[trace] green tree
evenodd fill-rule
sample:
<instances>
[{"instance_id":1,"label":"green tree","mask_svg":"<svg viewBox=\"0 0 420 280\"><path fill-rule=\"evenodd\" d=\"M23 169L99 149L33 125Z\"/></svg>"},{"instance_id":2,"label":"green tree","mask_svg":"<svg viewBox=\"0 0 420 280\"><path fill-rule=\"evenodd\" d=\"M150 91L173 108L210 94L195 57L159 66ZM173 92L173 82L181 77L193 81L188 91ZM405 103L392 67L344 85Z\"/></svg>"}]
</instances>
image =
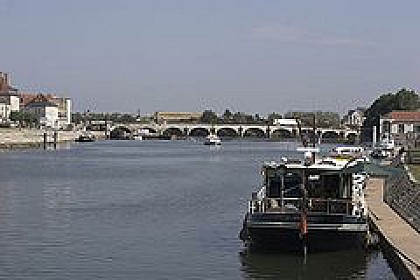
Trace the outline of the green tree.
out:
<instances>
[{"instance_id":1,"label":"green tree","mask_svg":"<svg viewBox=\"0 0 420 280\"><path fill-rule=\"evenodd\" d=\"M268 117L268 122L269 124L273 124L273 121L276 119L281 119L282 117L282 115L278 113L272 112L274 113L271 113Z\"/></svg>"},{"instance_id":2,"label":"green tree","mask_svg":"<svg viewBox=\"0 0 420 280\"><path fill-rule=\"evenodd\" d=\"M230 110L228 109L226 109L222 116L223 121L224 123L228 123L231 122L232 118L232 114Z\"/></svg>"},{"instance_id":3,"label":"green tree","mask_svg":"<svg viewBox=\"0 0 420 280\"><path fill-rule=\"evenodd\" d=\"M19 122L20 125L24 127L25 127L38 124L38 120L36 116L33 113L25 111L12 111L10 115L10 120L13 121Z\"/></svg>"},{"instance_id":4,"label":"green tree","mask_svg":"<svg viewBox=\"0 0 420 280\"><path fill-rule=\"evenodd\" d=\"M202 115L200 119L200 122L209 124L213 124L218 123L219 120L217 115L211 110L205 110Z\"/></svg>"}]
</instances>

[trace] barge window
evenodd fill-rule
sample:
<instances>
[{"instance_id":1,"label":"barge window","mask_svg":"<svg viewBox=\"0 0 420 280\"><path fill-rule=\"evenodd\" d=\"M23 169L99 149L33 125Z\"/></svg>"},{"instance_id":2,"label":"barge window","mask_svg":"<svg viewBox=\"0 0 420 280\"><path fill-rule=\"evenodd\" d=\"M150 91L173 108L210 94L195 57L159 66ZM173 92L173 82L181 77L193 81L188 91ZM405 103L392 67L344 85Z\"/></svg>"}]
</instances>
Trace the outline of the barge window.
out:
<instances>
[{"instance_id":1,"label":"barge window","mask_svg":"<svg viewBox=\"0 0 420 280\"><path fill-rule=\"evenodd\" d=\"M340 177L336 175L322 175L320 179L321 180L309 180L308 189L308 196L314 198L339 198Z\"/></svg>"},{"instance_id":2,"label":"barge window","mask_svg":"<svg viewBox=\"0 0 420 280\"><path fill-rule=\"evenodd\" d=\"M284 197L300 197L301 195L300 185L302 184L302 180L299 174L289 173L284 176L284 194L283 192ZM269 178L268 182L267 197L280 198L282 194L281 193L283 189L281 176L274 176Z\"/></svg>"}]
</instances>

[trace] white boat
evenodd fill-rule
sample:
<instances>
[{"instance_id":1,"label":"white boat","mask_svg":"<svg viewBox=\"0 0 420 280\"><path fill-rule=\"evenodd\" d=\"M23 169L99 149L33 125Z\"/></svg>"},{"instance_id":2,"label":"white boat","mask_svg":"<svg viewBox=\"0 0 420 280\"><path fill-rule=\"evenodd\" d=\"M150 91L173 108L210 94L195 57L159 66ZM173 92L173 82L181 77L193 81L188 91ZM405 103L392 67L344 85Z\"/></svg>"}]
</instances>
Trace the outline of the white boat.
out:
<instances>
[{"instance_id":1,"label":"white boat","mask_svg":"<svg viewBox=\"0 0 420 280\"><path fill-rule=\"evenodd\" d=\"M305 160L298 162L284 159L280 162L274 162L264 163L262 170L262 185L258 191L253 193L248 205L248 210L243 223L240 237L247 245L256 248L299 251L305 248L310 251L338 250L344 248L352 248L365 245L366 238L368 233L367 210L364 195L364 185L365 175L356 175L355 166L359 166L356 160L347 158L329 157L314 160L311 156L312 152L305 151Z\"/></svg>"},{"instance_id":2,"label":"white boat","mask_svg":"<svg viewBox=\"0 0 420 280\"><path fill-rule=\"evenodd\" d=\"M397 152L396 150L396 146L394 140L388 135L384 135L376 146L374 146L372 151L371 153L371 157L376 158L380 158L384 159L387 158L391 158L395 156Z\"/></svg>"},{"instance_id":3,"label":"white boat","mask_svg":"<svg viewBox=\"0 0 420 280\"><path fill-rule=\"evenodd\" d=\"M77 142L94 142L96 139L95 135L89 131L83 131L81 135L74 140Z\"/></svg>"},{"instance_id":4,"label":"white boat","mask_svg":"<svg viewBox=\"0 0 420 280\"><path fill-rule=\"evenodd\" d=\"M349 156L353 157L364 156L365 152L365 150L363 147L359 146L337 146L339 147L335 147L332 151L333 156L334 154L338 156Z\"/></svg>"},{"instance_id":5,"label":"white boat","mask_svg":"<svg viewBox=\"0 0 420 280\"><path fill-rule=\"evenodd\" d=\"M204 142L205 145L221 145L221 140L217 135L211 134L207 136Z\"/></svg>"},{"instance_id":6,"label":"white boat","mask_svg":"<svg viewBox=\"0 0 420 280\"><path fill-rule=\"evenodd\" d=\"M135 140L142 141L143 140L143 136L141 135L134 135L133 138Z\"/></svg>"}]
</instances>

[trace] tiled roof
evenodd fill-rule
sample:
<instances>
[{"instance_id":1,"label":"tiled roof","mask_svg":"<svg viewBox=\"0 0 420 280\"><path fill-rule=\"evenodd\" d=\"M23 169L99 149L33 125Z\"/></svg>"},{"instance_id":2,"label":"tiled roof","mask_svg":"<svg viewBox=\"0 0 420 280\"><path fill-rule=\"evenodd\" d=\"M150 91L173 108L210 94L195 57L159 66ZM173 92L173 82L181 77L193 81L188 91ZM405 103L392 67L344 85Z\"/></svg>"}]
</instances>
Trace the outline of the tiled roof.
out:
<instances>
[{"instance_id":1,"label":"tiled roof","mask_svg":"<svg viewBox=\"0 0 420 280\"><path fill-rule=\"evenodd\" d=\"M24 107L25 106L35 100L38 99L39 102L41 97L42 100L40 101L44 101L46 100L49 102L53 102L54 96L50 94L42 94L26 93L28 92L22 93L22 92L19 94L20 98L20 105Z\"/></svg>"},{"instance_id":2,"label":"tiled roof","mask_svg":"<svg viewBox=\"0 0 420 280\"><path fill-rule=\"evenodd\" d=\"M387 118L388 118L399 121L420 121L420 112L401 111L393 111L384 116Z\"/></svg>"},{"instance_id":3,"label":"tiled roof","mask_svg":"<svg viewBox=\"0 0 420 280\"><path fill-rule=\"evenodd\" d=\"M27 103L26 102L25 106L37 106L41 105L46 106L52 106L56 107L58 105L52 102L51 101L51 96L48 95L38 94Z\"/></svg>"}]
</instances>

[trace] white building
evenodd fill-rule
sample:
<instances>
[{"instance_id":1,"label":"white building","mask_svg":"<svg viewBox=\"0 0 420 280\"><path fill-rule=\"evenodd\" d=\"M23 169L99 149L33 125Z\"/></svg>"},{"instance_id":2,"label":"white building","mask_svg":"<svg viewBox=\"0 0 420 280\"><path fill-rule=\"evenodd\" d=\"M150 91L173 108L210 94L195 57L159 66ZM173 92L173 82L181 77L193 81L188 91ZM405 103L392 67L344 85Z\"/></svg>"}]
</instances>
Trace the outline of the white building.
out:
<instances>
[{"instance_id":1,"label":"white building","mask_svg":"<svg viewBox=\"0 0 420 280\"><path fill-rule=\"evenodd\" d=\"M24 110L33 114L39 121L42 126L54 128L59 128L59 110L58 105L50 101L43 95L39 95L30 102L26 104Z\"/></svg>"},{"instance_id":2,"label":"white building","mask_svg":"<svg viewBox=\"0 0 420 280\"><path fill-rule=\"evenodd\" d=\"M18 112L20 107L19 101L18 90L10 85L10 81L9 77L7 73L0 72L0 121L8 121L10 117L11 112Z\"/></svg>"},{"instance_id":3,"label":"white building","mask_svg":"<svg viewBox=\"0 0 420 280\"><path fill-rule=\"evenodd\" d=\"M55 104L57 105L58 111L58 126L61 128L71 124L71 110L72 106L71 99L67 98L55 97L50 100L50 101Z\"/></svg>"},{"instance_id":4,"label":"white building","mask_svg":"<svg viewBox=\"0 0 420 280\"><path fill-rule=\"evenodd\" d=\"M354 110L349 110L347 114L343 117L343 124L346 125L356 127L361 127L363 124L365 118L364 117L364 112L365 110L361 108L358 108Z\"/></svg>"},{"instance_id":5,"label":"white building","mask_svg":"<svg viewBox=\"0 0 420 280\"><path fill-rule=\"evenodd\" d=\"M9 119L10 113L10 106L8 105L4 102L0 100L0 123L1 123Z\"/></svg>"},{"instance_id":6,"label":"white building","mask_svg":"<svg viewBox=\"0 0 420 280\"><path fill-rule=\"evenodd\" d=\"M277 119L273 119L273 125L280 126L297 126L297 120L295 119L290 119L284 118L286 119L279 118Z\"/></svg>"},{"instance_id":7,"label":"white building","mask_svg":"<svg viewBox=\"0 0 420 280\"><path fill-rule=\"evenodd\" d=\"M58 115L57 128L64 128L71 124L71 116L72 104L71 99L63 97L59 97L49 94L39 94L25 93L21 93L20 98L21 102L20 103L22 110L26 110L27 106L35 100L55 104L58 110Z\"/></svg>"},{"instance_id":8,"label":"white building","mask_svg":"<svg viewBox=\"0 0 420 280\"><path fill-rule=\"evenodd\" d=\"M380 139L388 137L394 140L396 145L406 145L420 137L420 112L398 111L393 111L385 115L380 117L380 125L379 129L380 135Z\"/></svg>"}]
</instances>

